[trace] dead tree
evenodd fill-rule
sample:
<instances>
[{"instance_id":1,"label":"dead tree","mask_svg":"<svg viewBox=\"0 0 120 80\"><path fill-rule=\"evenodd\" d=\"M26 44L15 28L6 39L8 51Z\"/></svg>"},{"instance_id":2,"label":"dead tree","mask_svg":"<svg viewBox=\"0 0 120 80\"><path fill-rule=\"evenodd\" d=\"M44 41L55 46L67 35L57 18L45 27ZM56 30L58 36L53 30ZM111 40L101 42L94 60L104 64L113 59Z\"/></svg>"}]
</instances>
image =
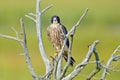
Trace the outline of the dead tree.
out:
<instances>
[{"instance_id":1,"label":"dead tree","mask_svg":"<svg viewBox=\"0 0 120 80\"><path fill-rule=\"evenodd\" d=\"M86 77L86 80L88 80L92 79L95 75L96 74L102 69L104 69L104 71L102 77L101 76L100 80L105 80L106 76L108 72L108 70L112 70L113 69L109 68L111 62L114 61L118 61L120 59L120 55L114 55L118 52L120 52L120 47L119 45L115 51L114 51L112 55L109 59L106 66L104 66L100 63L102 62L99 58L99 56L96 47L99 42L99 40L94 41L90 46L89 44L89 49L85 57L82 62L77 65L76 66L73 70L73 71L66 75L66 73L68 69L71 55L72 47L73 39L76 29L80 24L83 19L86 15L88 11L88 7L85 11L76 24L69 30L67 35L63 35L65 36L64 44L63 44L61 52L59 52L59 55L55 58L51 56L52 60L52 62L51 63L47 56L45 51L44 46L42 39L42 33L41 18L42 14L52 7L52 5L48 6L42 10L40 10L40 4L41 0L36 0L36 14L32 13L27 13L29 14L25 16L29 18L32 20L36 23L36 29L38 40L38 47L39 45L40 55L41 55L44 62L46 68L46 72L44 76L38 76L34 70L34 69L31 62L27 45L26 33L25 32L24 23L21 17L20 21L21 27L23 37L21 38L18 37L18 33L15 29L14 31L16 32L16 37L11 36L7 35L0 34L0 36L6 38L14 40L18 42L22 45L24 51L24 55L28 66L28 68L34 80L50 80L52 76L54 80L71 80L77 76L87 65L92 63L96 63L96 68L90 75ZM70 44L68 54L68 58L67 62L65 66L62 66L62 61L64 48L68 37L70 38ZM95 57L95 61L91 62L90 63L90 59L93 53L94 53ZM120 70L115 70L118 71Z\"/></svg>"}]
</instances>

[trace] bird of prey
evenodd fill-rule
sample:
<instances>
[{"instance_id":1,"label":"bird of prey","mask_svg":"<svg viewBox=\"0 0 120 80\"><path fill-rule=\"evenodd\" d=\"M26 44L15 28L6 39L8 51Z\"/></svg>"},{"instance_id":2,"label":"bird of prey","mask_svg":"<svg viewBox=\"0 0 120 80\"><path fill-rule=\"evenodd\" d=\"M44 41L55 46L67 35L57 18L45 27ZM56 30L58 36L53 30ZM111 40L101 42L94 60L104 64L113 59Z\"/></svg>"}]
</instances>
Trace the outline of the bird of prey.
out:
<instances>
[{"instance_id":1,"label":"bird of prey","mask_svg":"<svg viewBox=\"0 0 120 80\"><path fill-rule=\"evenodd\" d=\"M61 51L63 43L64 43L65 36L63 36L67 34L67 30L64 25L63 26L60 22L60 18L57 16L53 16L51 19L51 23L49 27L47 29L47 33L48 37L51 42L53 46L57 51L59 53ZM69 41L67 38L67 42L66 42L64 51L63 56L66 62L67 62L68 58L68 51L69 45ZM70 57L70 61L69 65L73 66L73 65L75 61L73 57Z\"/></svg>"}]
</instances>

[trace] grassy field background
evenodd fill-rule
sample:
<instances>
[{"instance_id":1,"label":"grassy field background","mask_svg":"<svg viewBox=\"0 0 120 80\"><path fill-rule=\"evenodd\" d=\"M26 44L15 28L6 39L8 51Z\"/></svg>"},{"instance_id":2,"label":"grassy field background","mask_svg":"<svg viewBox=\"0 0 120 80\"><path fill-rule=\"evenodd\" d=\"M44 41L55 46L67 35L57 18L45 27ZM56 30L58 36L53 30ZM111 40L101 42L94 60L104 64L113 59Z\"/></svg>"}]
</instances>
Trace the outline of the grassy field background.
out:
<instances>
[{"instance_id":1,"label":"grassy field background","mask_svg":"<svg viewBox=\"0 0 120 80\"><path fill-rule=\"evenodd\" d=\"M52 8L42 15L43 36L44 43L48 57L54 53L55 52L51 44L48 40L46 33L46 29L49 24L50 24L50 20L51 16L56 15L60 16L62 24L66 26L68 30L75 24L86 8L89 8L89 11L87 15L84 19L79 27L77 28L76 33L74 38L73 49L72 53L76 61L75 65L76 65L82 61L82 60L85 56L88 50L87 46L96 40L100 40L100 42L97 48L101 60L104 60L103 64L105 65L107 61L116 47L120 44L120 9L119 11L120 5L120 1L118 0L70 0L42 0L41 5L41 9L42 9L50 4L53 4L53 8ZM37 44L37 39L36 34L35 23L23 16L31 12L35 13L35 9L36 5L35 6L36 1L24 0L11 0L5 1L7 0L1 0L0 3L0 33L9 35L14 36L15 36L15 32L10 28L13 27L20 33L21 33L21 27L20 29L19 19L22 17L24 19L27 36L28 45L31 58L34 67L37 74L42 75L44 74L45 70L44 64L39 53L38 47ZM32 80L32 78L27 67L24 56L20 56L23 52L23 50L20 44L14 41L7 39L1 38L0 36L0 80ZM79 76L74 79L75 80L85 80L85 78L95 67L95 65L91 64L90 64L81 72ZM110 74L111 75L107 76L107 80L119 80L120 76L120 72L111 72L110 70ZM117 63L111 63L114 65L118 65L114 68L116 69L120 69L120 62ZM103 71L102 71L94 77L100 78L102 74ZM94 59L94 55L91 60L92 62ZM69 73L74 67L67 72Z\"/></svg>"}]
</instances>

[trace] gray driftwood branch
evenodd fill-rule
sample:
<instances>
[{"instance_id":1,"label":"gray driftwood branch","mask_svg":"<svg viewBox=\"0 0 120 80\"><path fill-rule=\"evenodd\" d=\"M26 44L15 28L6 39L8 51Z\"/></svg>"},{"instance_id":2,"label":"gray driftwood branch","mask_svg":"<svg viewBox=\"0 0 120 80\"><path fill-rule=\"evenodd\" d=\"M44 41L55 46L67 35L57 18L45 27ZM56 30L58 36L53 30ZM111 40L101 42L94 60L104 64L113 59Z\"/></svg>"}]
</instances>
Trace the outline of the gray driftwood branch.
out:
<instances>
[{"instance_id":1,"label":"gray driftwood branch","mask_svg":"<svg viewBox=\"0 0 120 80\"><path fill-rule=\"evenodd\" d=\"M21 17L20 22L22 30L23 40L23 42L22 43L24 51L24 55L26 59L26 63L28 64L28 68L31 74L34 79L34 80L38 80L39 78L36 74L32 65L29 54L27 46L27 43L25 30L24 23Z\"/></svg>"},{"instance_id":2,"label":"gray driftwood branch","mask_svg":"<svg viewBox=\"0 0 120 80\"><path fill-rule=\"evenodd\" d=\"M78 21L71 29L66 36L71 35L73 35L76 29L83 19L86 15L88 11L88 7L83 14Z\"/></svg>"},{"instance_id":3,"label":"gray driftwood branch","mask_svg":"<svg viewBox=\"0 0 120 80\"><path fill-rule=\"evenodd\" d=\"M23 54L25 57L27 65L28 63L28 68L31 74L34 79L34 80L38 80L39 78L36 74L32 65L29 54L27 46L26 35L24 25L24 23L22 19L20 19L20 21L22 32L23 39L21 39L19 38L17 33L16 34L16 37L11 36L7 35L0 34L0 36L6 38L14 40L20 43L22 46L24 50L24 54ZM15 32L17 32L16 30L14 29Z\"/></svg>"},{"instance_id":4,"label":"gray driftwood branch","mask_svg":"<svg viewBox=\"0 0 120 80\"><path fill-rule=\"evenodd\" d=\"M53 5L50 5L48 6L41 11L41 14L45 13L47 10L53 7Z\"/></svg>"},{"instance_id":5,"label":"gray driftwood branch","mask_svg":"<svg viewBox=\"0 0 120 80\"><path fill-rule=\"evenodd\" d=\"M104 71L102 75L101 80L105 80L106 76L108 73L110 65L112 61L118 61L120 59L120 55L116 55L117 52L120 52L120 46L118 46L112 54L107 63L105 67Z\"/></svg>"},{"instance_id":6,"label":"gray driftwood branch","mask_svg":"<svg viewBox=\"0 0 120 80\"><path fill-rule=\"evenodd\" d=\"M42 37L42 32L41 19L42 14L52 7L52 5L47 6L47 7L42 10L40 10L41 5L40 7L41 0L36 0L36 14L32 14L34 13L28 15L24 15L34 21L36 24L36 29L38 40L38 44L40 52L41 55L46 67L46 78L45 79L49 80L50 79L50 75L47 75L51 72L51 68L52 68L49 60L46 54L43 42ZM35 17L35 18L34 19L34 17Z\"/></svg>"},{"instance_id":7,"label":"gray driftwood branch","mask_svg":"<svg viewBox=\"0 0 120 80\"><path fill-rule=\"evenodd\" d=\"M97 39L96 41L94 41L92 45L89 46L89 50L86 56L82 62L76 66L74 70L68 75L64 78L61 80L71 80L77 76L84 68L87 64L85 63L88 63L91 57L94 50L96 46L99 42Z\"/></svg>"},{"instance_id":8,"label":"gray driftwood branch","mask_svg":"<svg viewBox=\"0 0 120 80\"><path fill-rule=\"evenodd\" d=\"M41 19L42 14L52 7L52 5L47 6L47 7L42 10L40 10L41 5L40 7L41 0L36 0L36 14L30 13L27 15L25 15L26 17L32 20L36 23L36 29L38 40L38 44L40 52L41 55L46 67L46 74L48 74L51 70L51 65L49 60L47 56L45 51L43 42L42 37L42 32ZM48 76L47 75L47 77L48 77Z\"/></svg>"},{"instance_id":9,"label":"gray driftwood branch","mask_svg":"<svg viewBox=\"0 0 120 80\"><path fill-rule=\"evenodd\" d=\"M7 38L13 40L20 42L22 42L22 40L15 37L2 34L0 34L1 37Z\"/></svg>"},{"instance_id":10,"label":"gray driftwood branch","mask_svg":"<svg viewBox=\"0 0 120 80\"><path fill-rule=\"evenodd\" d=\"M40 53L45 64L46 68L46 75L51 69L51 67L50 62L47 56L45 51L43 42L42 37L42 32L41 19L41 14L42 14L40 10L40 4L41 0L35 0L37 1L36 4L36 28L38 40L38 42ZM42 12L45 12L47 10L49 10L47 9L51 7L52 6L46 8L42 10L44 11Z\"/></svg>"},{"instance_id":11,"label":"gray driftwood branch","mask_svg":"<svg viewBox=\"0 0 120 80\"><path fill-rule=\"evenodd\" d=\"M93 73L89 73L91 74L86 78L86 80L90 80L91 79L102 69L102 65L98 55L98 53L95 47L93 51L93 52L95 56L96 62L96 69L91 72Z\"/></svg>"}]
</instances>

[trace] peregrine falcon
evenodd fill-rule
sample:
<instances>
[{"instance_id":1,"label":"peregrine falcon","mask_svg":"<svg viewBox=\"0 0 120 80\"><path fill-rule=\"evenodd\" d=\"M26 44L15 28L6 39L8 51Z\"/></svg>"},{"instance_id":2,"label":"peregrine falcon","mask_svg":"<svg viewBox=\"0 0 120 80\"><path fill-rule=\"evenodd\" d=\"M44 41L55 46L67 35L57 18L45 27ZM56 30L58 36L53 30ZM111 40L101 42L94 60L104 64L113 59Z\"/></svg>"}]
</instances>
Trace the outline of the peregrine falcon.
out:
<instances>
[{"instance_id":1,"label":"peregrine falcon","mask_svg":"<svg viewBox=\"0 0 120 80\"><path fill-rule=\"evenodd\" d=\"M62 46L64 42L65 36L63 36L67 34L67 30L64 25L63 26L60 22L60 18L57 16L53 16L51 19L51 23L49 27L47 29L47 33L48 37L52 44L56 51L57 49L57 52L60 52L62 48ZM64 51L63 56L66 62L67 62L68 58L68 51L69 45L69 41L67 38L67 40ZM69 63L72 67L75 61L73 57L70 57L70 63Z\"/></svg>"}]
</instances>

